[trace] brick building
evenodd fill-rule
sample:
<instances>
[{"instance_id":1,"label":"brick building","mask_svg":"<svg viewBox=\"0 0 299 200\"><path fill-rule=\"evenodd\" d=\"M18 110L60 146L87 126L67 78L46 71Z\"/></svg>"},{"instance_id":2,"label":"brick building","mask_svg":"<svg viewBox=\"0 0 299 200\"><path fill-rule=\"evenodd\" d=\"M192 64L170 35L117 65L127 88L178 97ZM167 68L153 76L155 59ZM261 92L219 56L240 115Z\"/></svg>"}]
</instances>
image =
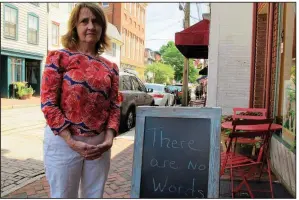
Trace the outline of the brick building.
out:
<instances>
[{"instance_id":1,"label":"brick building","mask_svg":"<svg viewBox=\"0 0 299 200\"><path fill-rule=\"evenodd\" d=\"M126 69L135 70L138 74L140 79L144 80L144 73L145 69L144 62L144 52L145 48L144 44L145 36L145 20L147 3L136 3L100 3L100 5L103 9L106 15L109 22L116 26L118 30L122 36L122 40L123 44L121 48L121 62L120 69Z\"/></svg>"}]
</instances>

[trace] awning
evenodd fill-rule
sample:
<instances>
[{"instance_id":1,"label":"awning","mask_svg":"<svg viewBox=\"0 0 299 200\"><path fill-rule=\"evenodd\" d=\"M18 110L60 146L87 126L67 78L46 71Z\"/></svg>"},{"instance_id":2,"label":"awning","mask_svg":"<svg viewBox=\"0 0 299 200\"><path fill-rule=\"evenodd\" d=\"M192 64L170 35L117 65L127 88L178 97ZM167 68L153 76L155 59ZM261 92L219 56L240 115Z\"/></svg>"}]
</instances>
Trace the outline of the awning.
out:
<instances>
[{"instance_id":1,"label":"awning","mask_svg":"<svg viewBox=\"0 0 299 200\"><path fill-rule=\"evenodd\" d=\"M208 57L209 34L209 32L210 20L204 19L203 20L184 30L175 34L175 44L176 46L183 55L188 58L198 58L207 59Z\"/></svg>"},{"instance_id":2,"label":"awning","mask_svg":"<svg viewBox=\"0 0 299 200\"><path fill-rule=\"evenodd\" d=\"M205 67L199 71L199 75L208 75L208 67Z\"/></svg>"}]
</instances>

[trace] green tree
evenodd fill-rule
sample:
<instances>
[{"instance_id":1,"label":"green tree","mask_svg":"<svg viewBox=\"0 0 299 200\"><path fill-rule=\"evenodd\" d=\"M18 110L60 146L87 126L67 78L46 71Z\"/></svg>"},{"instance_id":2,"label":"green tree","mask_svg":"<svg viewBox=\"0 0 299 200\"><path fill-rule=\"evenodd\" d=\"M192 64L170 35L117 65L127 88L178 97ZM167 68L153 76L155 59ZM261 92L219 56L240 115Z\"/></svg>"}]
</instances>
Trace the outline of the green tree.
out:
<instances>
[{"instance_id":1,"label":"green tree","mask_svg":"<svg viewBox=\"0 0 299 200\"><path fill-rule=\"evenodd\" d=\"M146 81L156 83L162 84L166 83L167 84L171 84L171 83L174 78L174 69L169 65L157 62L146 66L145 74L151 73L152 75L153 76Z\"/></svg>"},{"instance_id":2,"label":"green tree","mask_svg":"<svg viewBox=\"0 0 299 200\"><path fill-rule=\"evenodd\" d=\"M160 48L160 52L162 56L164 63L169 65L172 66L175 72L175 77L174 77L176 81L180 81L181 82L183 78L184 58L184 57L176 47L174 42L173 41L169 41L166 45L164 45ZM193 60L194 59L189 59L189 82L194 83L196 80L198 76L198 70L194 67Z\"/></svg>"}]
</instances>

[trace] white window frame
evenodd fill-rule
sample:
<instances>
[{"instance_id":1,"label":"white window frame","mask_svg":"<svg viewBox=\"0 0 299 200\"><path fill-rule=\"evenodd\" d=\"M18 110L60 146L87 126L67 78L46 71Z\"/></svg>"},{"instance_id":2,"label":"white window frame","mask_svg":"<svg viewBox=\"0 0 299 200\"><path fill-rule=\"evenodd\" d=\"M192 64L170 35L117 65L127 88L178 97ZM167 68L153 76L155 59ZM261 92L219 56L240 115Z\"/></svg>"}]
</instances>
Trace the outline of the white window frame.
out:
<instances>
[{"instance_id":1,"label":"white window frame","mask_svg":"<svg viewBox=\"0 0 299 200\"><path fill-rule=\"evenodd\" d=\"M9 6L3 5L5 6L4 13L5 11L4 15L6 15L6 13L8 10L8 8L10 12L8 12L10 16L8 17L9 16L4 16L5 21L4 22L4 37L7 38L13 39L17 40L17 34L18 18L18 10ZM8 36L5 32L5 25L8 24L12 24L15 28L15 35L13 36L9 35L11 34L9 33L8 32ZM11 11L14 10L16 15L15 16L15 20L14 25L11 18L12 14ZM9 32L9 28L8 29L7 27L8 31Z\"/></svg>"},{"instance_id":2,"label":"white window frame","mask_svg":"<svg viewBox=\"0 0 299 200\"><path fill-rule=\"evenodd\" d=\"M27 31L28 35L27 39L28 43L33 44L38 44L39 40L38 42L39 32L38 34L39 30L38 26L39 20L39 18L35 16L29 14L28 17L28 29ZM29 35L30 31L32 33L34 33L35 30L35 37L36 41L31 41ZM32 24L30 24L30 17L34 20L36 20L36 27L30 28Z\"/></svg>"},{"instance_id":3,"label":"white window frame","mask_svg":"<svg viewBox=\"0 0 299 200\"><path fill-rule=\"evenodd\" d=\"M56 23L52 22L51 33L51 37L52 35L51 40L51 44L55 46L59 46L59 39L60 25ZM53 29L56 25L57 29L57 33L56 37L57 43L54 43L53 37L54 39Z\"/></svg>"}]
</instances>

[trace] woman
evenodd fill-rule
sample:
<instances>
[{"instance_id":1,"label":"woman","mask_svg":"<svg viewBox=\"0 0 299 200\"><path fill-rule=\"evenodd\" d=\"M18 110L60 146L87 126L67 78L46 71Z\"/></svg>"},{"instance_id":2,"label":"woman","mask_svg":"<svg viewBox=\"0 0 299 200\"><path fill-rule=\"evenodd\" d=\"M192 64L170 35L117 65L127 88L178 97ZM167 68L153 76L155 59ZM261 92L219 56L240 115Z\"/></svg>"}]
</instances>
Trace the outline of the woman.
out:
<instances>
[{"instance_id":1,"label":"woman","mask_svg":"<svg viewBox=\"0 0 299 200\"><path fill-rule=\"evenodd\" d=\"M117 99L119 79L118 72L118 67L113 63L98 55L108 47L108 38L106 35L107 23L103 12L100 7L93 3L78 3L72 12L68 24L68 32L62 38L62 43L65 49L50 52L47 58L46 65L43 75L42 81L41 98L41 106L47 122L47 127L45 128L44 147L44 159L46 175L48 181L50 185L51 198L77 198L79 193L79 197L84 198L102 198L104 190L104 186L107 179L110 163L110 149L113 143L113 139L118 133L120 112Z\"/></svg>"}]
</instances>

